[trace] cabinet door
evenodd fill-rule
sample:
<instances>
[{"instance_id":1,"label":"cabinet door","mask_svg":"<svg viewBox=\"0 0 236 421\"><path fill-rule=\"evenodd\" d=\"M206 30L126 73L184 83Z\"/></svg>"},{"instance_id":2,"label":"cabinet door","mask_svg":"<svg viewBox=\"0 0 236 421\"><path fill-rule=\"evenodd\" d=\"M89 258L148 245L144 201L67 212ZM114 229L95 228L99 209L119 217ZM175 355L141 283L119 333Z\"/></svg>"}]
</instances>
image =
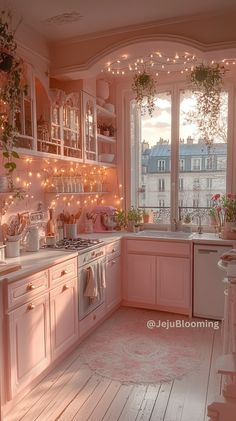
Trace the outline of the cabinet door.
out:
<instances>
[{"instance_id":1,"label":"cabinet door","mask_svg":"<svg viewBox=\"0 0 236 421\"><path fill-rule=\"evenodd\" d=\"M23 388L46 368L50 362L50 342L49 319L49 301L47 293L27 304L21 306L9 314L9 349L10 355L9 360L10 382L10 386L9 390L10 398L18 391Z\"/></svg>"},{"instance_id":2,"label":"cabinet door","mask_svg":"<svg viewBox=\"0 0 236 421\"><path fill-rule=\"evenodd\" d=\"M83 109L83 128L84 146L85 162L92 162L97 161L97 140L96 133L97 135L96 124L96 99L92 96L84 92L82 93Z\"/></svg>"},{"instance_id":3,"label":"cabinet door","mask_svg":"<svg viewBox=\"0 0 236 421\"><path fill-rule=\"evenodd\" d=\"M125 300L132 302L144 304L155 304L156 289L155 270L155 256L150 256L138 254L128 254L126 263L127 263L126 275L124 281Z\"/></svg>"},{"instance_id":4,"label":"cabinet door","mask_svg":"<svg viewBox=\"0 0 236 421\"><path fill-rule=\"evenodd\" d=\"M70 347L78 338L78 309L77 286L77 278L72 279L74 280L67 281L50 292L50 304L51 326L51 337L52 359L55 359Z\"/></svg>"},{"instance_id":5,"label":"cabinet door","mask_svg":"<svg viewBox=\"0 0 236 421\"><path fill-rule=\"evenodd\" d=\"M121 282L120 273L121 269L120 266L121 262L120 257L110 260L106 265L106 288L105 292L106 300L106 305L107 311L111 310L120 303L121 299Z\"/></svg>"},{"instance_id":6,"label":"cabinet door","mask_svg":"<svg viewBox=\"0 0 236 421\"><path fill-rule=\"evenodd\" d=\"M165 257L157 257L157 280L156 301L157 305L164 306L173 311L177 311L178 309L188 311L191 305L190 294L190 263L189 259L185 258Z\"/></svg>"}]
</instances>

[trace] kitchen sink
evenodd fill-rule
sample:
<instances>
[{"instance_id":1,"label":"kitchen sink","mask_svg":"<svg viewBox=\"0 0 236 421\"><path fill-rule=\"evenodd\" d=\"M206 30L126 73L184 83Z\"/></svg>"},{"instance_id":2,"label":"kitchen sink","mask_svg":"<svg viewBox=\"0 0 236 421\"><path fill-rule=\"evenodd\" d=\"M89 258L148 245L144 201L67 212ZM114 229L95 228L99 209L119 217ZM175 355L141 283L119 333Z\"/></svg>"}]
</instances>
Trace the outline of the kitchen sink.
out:
<instances>
[{"instance_id":1,"label":"kitchen sink","mask_svg":"<svg viewBox=\"0 0 236 421\"><path fill-rule=\"evenodd\" d=\"M163 231L148 230L144 231L141 231L135 235L139 236L137 237L146 237L165 238L184 239L192 239L194 235L194 234L186 232L180 231Z\"/></svg>"}]
</instances>

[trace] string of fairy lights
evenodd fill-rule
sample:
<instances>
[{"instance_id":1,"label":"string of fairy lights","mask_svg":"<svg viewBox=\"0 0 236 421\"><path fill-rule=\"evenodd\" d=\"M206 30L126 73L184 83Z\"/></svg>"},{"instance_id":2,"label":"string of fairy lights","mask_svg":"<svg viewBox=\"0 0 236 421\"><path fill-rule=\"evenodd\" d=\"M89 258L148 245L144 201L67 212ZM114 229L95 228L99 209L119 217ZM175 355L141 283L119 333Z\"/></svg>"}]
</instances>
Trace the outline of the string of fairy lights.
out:
<instances>
[{"instance_id":1,"label":"string of fairy lights","mask_svg":"<svg viewBox=\"0 0 236 421\"><path fill-rule=\"evenodd\" d=\"M39 160L31 158L26 158L21 160L23 161L23 168L19 170L17 175L13 177L13 182L16 189L20 187L23 193L23 197L29 206L31 201L36 198L33 192L42 189L49 194L49 207L55 208L61 204L64 208L91 206L107 204L112 204L116 207L121 208L123 202L122 191L123 189L122 184L118 184L117 174L115 180L116 185L115 192L109 191L109 180L111 180L113 168L112 168L73 163L61 165L59 161L46 159L42 160L42 169L35 171L35 168L39 168ZM8 208L15 203L14 195L10 194L5 200L3 214L5 214ZM37 165L34 164L37 160Z\"/></svg>"},{"instance_id":2,"label":"string of fairy lights","mask_svg":"<svg viewBox=\"0 0 236 421\"><path fill-rule=\"evenodd\" d=\"M192 71L195 67L204 61L203 59L194 54L188 52L180 53L176 53L172 55L167 55L159 51L154 51L147 55L130 59L128 54L124 54L113 60L107 62L101 72L104 73L116 76L126 76L130 74L139 74L145 71L158 77L159 76L164 73L168 75L177 72L181 74ZM219 60L224 66L236 65L236 59L232 58L230 59L225 59ZM216 60L210 60L209 63L214 64Z\"/></svg>"}]
</instances>

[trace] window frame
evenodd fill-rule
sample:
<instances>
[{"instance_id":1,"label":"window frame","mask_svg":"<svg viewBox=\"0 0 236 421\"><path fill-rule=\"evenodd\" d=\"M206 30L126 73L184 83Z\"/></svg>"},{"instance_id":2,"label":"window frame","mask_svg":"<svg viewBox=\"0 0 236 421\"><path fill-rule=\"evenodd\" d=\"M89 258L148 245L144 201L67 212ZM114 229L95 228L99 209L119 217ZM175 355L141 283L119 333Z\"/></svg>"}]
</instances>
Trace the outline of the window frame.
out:
<instances>
[{"instance_id":1,"label":"window frame","mask_svg":"<svg viewBox=\"0 0 236 421\"><path fill-rule=\"evenodd\" d=\"M180 95L182 90L191 90L192 88L188 83L179 81L167 84L161 84L158 86L157 95L163 93L170 92L171 98L171 141L170 145L171 149L170 184L171 182L170 201L171 206L170 213L170 225L174 230L174 219L178 219L179 176L180 171L179 164L179 128L180 106ZM233 125L235 104L234 87L233 83L226 80L224 85L224 89L228 94L228 124L227 147L226 183L226 192L233 192L233 188L234 186L236 191L236 180L234 181L234 175L236 178L236 168L233 167L233 151L236 151L236 145L233 144L234 128L234 123ZM129 140L125 145L124 149L125 153L125 161L124 176L125 190L127 193L125 204L126 209L132 205L138 206L138 195L131 201L131 153L130 118L130 102L135 99L130 90L124 92L124 100L125 110L124 114L125 126L125 138ZM132 169L137 175L138 173L137 159L136 161L136 168ZM157 226L160 227L160 222Z\"/></svg>"}]
</instances>

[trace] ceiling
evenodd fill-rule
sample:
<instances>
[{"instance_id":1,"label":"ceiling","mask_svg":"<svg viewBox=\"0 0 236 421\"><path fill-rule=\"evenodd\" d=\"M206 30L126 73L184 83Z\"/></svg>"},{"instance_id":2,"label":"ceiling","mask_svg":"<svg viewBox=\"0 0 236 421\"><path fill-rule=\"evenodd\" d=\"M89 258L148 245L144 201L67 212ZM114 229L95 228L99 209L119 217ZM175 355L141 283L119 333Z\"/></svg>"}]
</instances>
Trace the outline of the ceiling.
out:
<instances>
[{"instance_id":1,"label":"ceiling","mask_svg":"<svg viewBox=\"0 0 236 421\"><path fill-rule=\"evenodd\" d=\"M112 30L133 25L137 25L164 20L177 19L189 16L196 15L209 14L209 15L226 12L236 12L236 4L235 0L180 0L176 1L170 0L102 0L42 0L38 1L32 0L0 0L1 10L5 9L12 10L15 19L23 18L23 23L29 26L42 35L49 41L58 41L85 35Z\"/></svg>"}]
</instances>

